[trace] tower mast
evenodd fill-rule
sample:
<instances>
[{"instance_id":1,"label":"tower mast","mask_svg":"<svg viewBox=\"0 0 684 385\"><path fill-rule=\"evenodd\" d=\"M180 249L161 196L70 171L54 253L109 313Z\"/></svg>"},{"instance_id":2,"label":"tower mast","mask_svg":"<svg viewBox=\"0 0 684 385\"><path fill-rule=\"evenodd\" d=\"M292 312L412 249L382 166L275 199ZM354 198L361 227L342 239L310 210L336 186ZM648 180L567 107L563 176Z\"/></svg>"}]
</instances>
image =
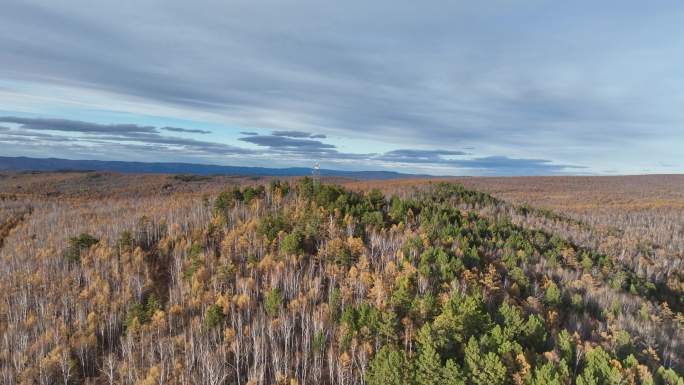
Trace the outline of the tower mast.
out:
<instances>
[{"instance_id":1,"label":"tower mast","mask_svg":"<svg viewBox=\"0 0 684 385\"><path fill-rule=\"evenodd\" d=\"M314 187L316 187L320 185L320 166L319 162L316 162L313 167L312 172L312 176Z\"/></svg>"}]
</instances>

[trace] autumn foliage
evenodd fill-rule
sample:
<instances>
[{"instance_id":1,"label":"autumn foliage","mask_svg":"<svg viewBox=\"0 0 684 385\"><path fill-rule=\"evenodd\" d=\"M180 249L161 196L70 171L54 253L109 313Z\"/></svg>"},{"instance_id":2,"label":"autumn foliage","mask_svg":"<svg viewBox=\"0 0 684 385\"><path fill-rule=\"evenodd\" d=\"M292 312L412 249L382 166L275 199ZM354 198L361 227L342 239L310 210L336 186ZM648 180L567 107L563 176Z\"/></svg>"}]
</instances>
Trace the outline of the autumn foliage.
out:
<instances>
[{"instance_id":1,"label":"autumn foliage","mask_svg":"<svg viewBox=\"0 0 684 385\"><path fill-rule=\"evenodd\" d=\"M3 197L0 285L0 381L4 384L298 384L395 384L418 385L459 384L683 384L684 357L683 273L664 262L651 269L577 236L594 231L590 224L569 215L513 202L452 183L425 183L414 187L400 186L390 193L370 188L347 189L306 179L224 187L220 192L61 200L23 196Z\"/></svg>"}]
</instances>

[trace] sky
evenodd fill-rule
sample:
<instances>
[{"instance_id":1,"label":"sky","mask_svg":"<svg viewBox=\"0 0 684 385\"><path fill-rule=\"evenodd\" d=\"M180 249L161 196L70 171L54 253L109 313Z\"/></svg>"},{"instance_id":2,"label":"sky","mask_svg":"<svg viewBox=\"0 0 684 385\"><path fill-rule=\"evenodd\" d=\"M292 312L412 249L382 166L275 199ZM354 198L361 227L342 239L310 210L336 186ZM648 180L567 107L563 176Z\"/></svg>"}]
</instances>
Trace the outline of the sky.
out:
<instances>
[{"instance_id":1,"label":"sky","mask_svg":"<svg viewBox=\"0 0 684 385\"><path fill-rule=\"evenodd\" d=\"M3 0L0 15L0 156L55 157L73 159L164 161L271 167L309 166L320 161L321 167L346 170L383 170L440 175L525 175L682 173L684 164L684 1L543 1L529 0L453 1L351 0L139 1Z\"/></svg>"}]
</instances>

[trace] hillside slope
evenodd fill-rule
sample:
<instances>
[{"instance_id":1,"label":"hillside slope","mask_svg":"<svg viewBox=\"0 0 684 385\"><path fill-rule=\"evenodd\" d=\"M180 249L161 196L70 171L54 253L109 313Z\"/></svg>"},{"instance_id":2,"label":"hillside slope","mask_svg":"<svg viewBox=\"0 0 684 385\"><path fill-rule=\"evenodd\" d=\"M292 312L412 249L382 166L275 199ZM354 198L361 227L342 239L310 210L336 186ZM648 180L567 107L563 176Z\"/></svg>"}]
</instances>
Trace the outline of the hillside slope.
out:
<instances>
[{"instance_id":1,"label":"hillside slope","mask_svg":"<svg viewBox=\"0 0 684 385\"><path fill-rule=\"evenodd\" d=\"M195 192L106 199L3 196L2 206L22 217L9 231L0 250L0 309L3 334L0 375L6 384L92 381L97 383L248 384L680 384L682 367L684 318L677 308L682 294L663 287L620 260L541 228L551 212L515 205L450 182L402 188L394 197L375 190L355 192L330 184L317 185L307 178L294 183L272 181L266 186L231 187L213 196ZM557 221L572 223L573 219L559 216ZM676 270L665 274L681 280Z\"/></svg>"}]
</instances>

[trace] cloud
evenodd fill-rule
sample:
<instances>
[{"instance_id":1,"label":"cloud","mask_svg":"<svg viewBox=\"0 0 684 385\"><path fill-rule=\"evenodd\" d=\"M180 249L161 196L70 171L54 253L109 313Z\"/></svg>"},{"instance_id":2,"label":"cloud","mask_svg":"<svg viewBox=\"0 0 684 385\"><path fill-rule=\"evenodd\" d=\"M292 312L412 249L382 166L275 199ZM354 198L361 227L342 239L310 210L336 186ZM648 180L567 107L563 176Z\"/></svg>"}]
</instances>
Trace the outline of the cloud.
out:
<instances>
[{"instance_id":1,"label":"cloud","mask_svg":"<svg viewBox=\"0 0 684 385\"><path fill-rule=\"evenodd\" d=\"M414 163L440 163L449 162L450 160L444 157L468 155L469 154L462 151L442 150L426 150L404 149L399 149L384 153L379 159L386 161Z\"/></svg>"},{"instance_id":2,"label":"cloud","mask_svg":"<svg viewBox=\"0 0 684 385\"><path fill-rule=\"evenodd\" d=\"M35 132L23 130L13 130L8 128L4 128L0 127L0 138L4 138L6 140L21 140L23 141L33 139L42 141L59 142L73 142L75 139L65 136L48 134L39 132Z\"/></svg>"},{"instance_id":3,"label":"cloud","mask_svg":"<svg viewBox=\"0 0 684 385\"><path fill-rule=\"evenodd\" d=\"M327 136L323 134L313 134L308 132L300 131L292 130L294 131L273 131L271 135L281 137L300 138L325 139Z\"/></svg>"},{"instance_id":4,"label":"cloud","mask_svg":"<svg viewBox=\"0 0 684 385\"><path fill-rule=\"evenodd\" d=\"M307 132L299 131L273 131L272 134L274 136L284 137L299 138L306 138L310 137L311 134Z\"/></svg>"},{"instance_id":5,"label":"cloud","mask_svg":"<svg viewBox=\"0 0 684 385\"><path fill-rule=\"evenodd\" d=\"M241 131L240 134L242 135L251 136L255 136L259 134L257 132Z\"/></svg>"},{"instance_id":6,"label":"cloud","mask_svg":"<svg viewBox=\"0 0 684 385\"><path fill-rule=\"evenodd\" d=\"M142 126L134 124L101 124L74 120L47 118L28 118L5 116L0 118L0 122L15 124L19 125L19 129L2 132L6 140L12 138L32 138L43 141L65 141L87 143L92 143L111 146L116 143L138 143L148 146L157 146L157 149L165 149L169 151L175 151L182 149L190 153L201 154L226 155L251 154L255 152L251 150L218 142L202 141L189 138L161 135L156 127L149 126ZM81 136L71 137L42 133L45 131L52 131L83 134ZM178 129L169 127L163 127L162 130L184 132L195 132L195 130Z\"/></svg>"},{"instance_id":7,"label":"cloud","mask_svg":"<svg viewBox=\"0 0 684 385\"><path fill-rule=\"evenodd\" d=\"M307 139L296 139L302 136L284 135L277 135L272 135L250 136L239 138L238 140L249 143L255 144L262 147L266 147L272 150L305 153L336 153L334 145L321 142L322 141Z\"/></svg>"},{"instance_id":8,"label":"cloud","mask_svg":"<svg viewBox=\"0 0 684 385\"><path fill-rule=\"evenodd\" d=\"M220 155L252 154L254 151L247 149L222 143L205 141L201 141L193 139L168 136L163 136L155 134L134 134L136 135L114 136L104 136L87 139L85 141L93 141L132 142L138 142L148 144L175 146L182 147L190 151L195 151L205 153Z\"/></svg>"},{"instance_id":9,"label":"cloud","mask_svg":"<svg viewBox=\"0 0 684 385\"><path fill-rule=\"evenodd\" d=\"M640 2L567 2L560 5L548 2L456 2L440 0L419 7L388 0L326 4L311 0L234 1L199 4L178 0L164 1L163 5L139 1L134 8L76 0L67 2L7 2L0 15L0 103L3 109L28 112L67 111L63 116L88 120L82 111L118 111L145 117L184 119L230 127L248 137L256 137L257 132L291 132L289 138L321 142L286 143L268 139L233 140L232 145L251 143L261 150L287 152L286 162L296 152L316 151L341 157L345 139L364 144L357 152L408 148L437 149L453 147L520 159L547 159L555 164L581 163L599 170L616 168L640 170L655 151L674 164L683 164L684 84L681 66L684 54L675 38L684 33L682 2L668 1L656 8ZM89 134L117 131L120 136L127 127L93 126L87 131L69 124L56 131ZM422 153L418 165L461 156ZM162 129L141 125L128 128L157 135ZM383 156L387 162L411 158L391 151ZM176 133L220 136L185 129ZM335 138L336 148L325 147L327 138ZM623 23L605 23L618 18Z\"/></svg>"},{"instance_id":10,"label":"cloud","mask_svg":"<svg viewBox=\"0 0 684 385\"><path fill-rule=\"evenodd\" d=\"M17 124L26 129L37 130L62 131L67 132L96 133L130 134L139 133L158 133L159 131L156 127L148 126L142 126L134 124L100 124L75 120L47 118L29 118L9 116L0 116L0 122ZM190 129L166 126L158 129L174 132L189 133L210 134L211 131L196 129Z\"/></svg>"},{"instance_id":11,"label":"cloud","mask_svg":"<svg viewBox=\"0 0 684 385\"><path fill-rule=\"evenodd\" d=\"M17 124L26 129L88 133L111 133L122 134L145 133L158 133L157 128L149 126L141 126L133 124L100 124L81 121L61 119L27 118L7 116L0 116L0 122Z\"/></svg>"},{"instance_id":12,"label":"cloud","mask_svg":"<svg viewBox=\"0 0 684 385\"><path fill-rule=\"evenodd\" d=\"M0 20L5 35L0 41L4 77L11 80L102 91L173 106L182 111L210 111L233 123L292 131L327 132L333 130L348 137L360 136L402 145L440 146L446 140L493 143L520 149L530 136L549 145L548 153L568 142L582 142L583 135L599 136L605 142L583 141L589 146L627 141L625 132L644 135L655 126L665 131L665 121L683 121L676 108L684 96L680 91L663 98L661 89L680 89L670 81L679 73L675 65L682 57L680 49L668 37L682 31L678 17L683 7L672 4L673 12L661 12L637 5L624 6L569 4L560 7L542 4L468 4L439 1L417 10L385 0L328 6L310 0L296 3L275 1L226 3L203 7L176 0L170 0L161 7L142 3L132 10L105 4L87 8L84 2L54 3L7 3ZM603 20L616 12L625 25L606 25ZM160 43L170 38L177 42L172 46Z\"/></svg>"},{"instance_id":13,"label":"cloud","mask_svg":"<svg viewBox=\"0 0 684 385\"><path fill-rule=\"evenodd\" d=\"M535 159L511 158L504 156L490 156L471 159L455 160L447 162L470 170L475 170L479 174L502 175L540 175L561 174L585 170L587 167L564 164L555 164L551 161L546 159Z\"/></svg>"},{"instance_id":14,"label":"cloud","mask_svg":"<svg viewBox=\"0 0 684 385\"><path fill-rule=\"evenodd\" d=\"M376 160L395 163L410 164L420 164L453 167L478 174L487 175L542 175L567 173L571 170L582 170L586 167L564 164L558 164L546 159L511 158L504 156L494 156L466 158L470 154L462 151L444 150L399 149L387 152L376 157Z\"/></svg>"},{"instance_id":15,"label":"cloud","mask_svg":"<svg viewBox=\"0 0 684 385\"><path fill-rule=\"evenodd\" d=\"M47 118L0 117L0 122L19 125L15 128L0 126L0 142L26 148L55 149L58 143L62 143L64 151L79 154L95 151L116 154L152 154L163 159L175 155L186 159L199 156L240 156L241 161L263 158L274 159L283 158L306 163L316 159L335 165L344 165L353 162L366 169L381 168L410 167L414 166L435 168L452 173L475 173L489 175L522 175L557 174L580 169L576 166L555 163L545 159L510 158L505 156L473 157L468 153L459 150L439 149L432 150L403 148L382 153L352 153L340 151L336 145L313 139L316 135L305 132L275 132L271 135L251 135L239 138L239 141L256 145L259 149L252 149L214 141L206 141L183 137L161 135L156 127L128 124L102 124L83 121Z\"/></svg>"},{"instance_id":16,"label":"cloud","mask_svg":"<svg viewBox=\"0 0 684 385\"><path fill-rule=\"evenodd\" d=\"M211 132L212 131L197 129L189 129L173 127L162 127L159 129L174 132L189 133L210 134Z\"/></svg>"}]
</instances>

